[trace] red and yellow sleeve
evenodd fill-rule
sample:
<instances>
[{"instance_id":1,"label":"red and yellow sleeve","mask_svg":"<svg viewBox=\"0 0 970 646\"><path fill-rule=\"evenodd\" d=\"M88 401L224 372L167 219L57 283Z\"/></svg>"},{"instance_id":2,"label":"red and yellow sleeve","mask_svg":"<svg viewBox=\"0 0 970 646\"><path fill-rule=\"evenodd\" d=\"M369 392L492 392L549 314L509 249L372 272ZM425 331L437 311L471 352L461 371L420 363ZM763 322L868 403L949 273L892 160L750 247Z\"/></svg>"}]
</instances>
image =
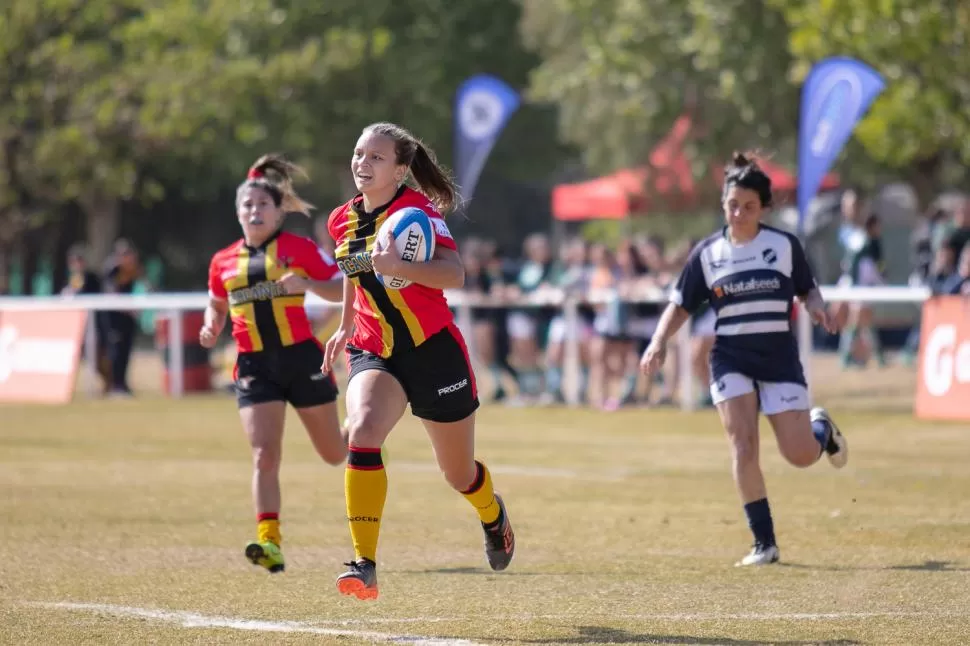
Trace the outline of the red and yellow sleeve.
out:
<instances>
[{"instance_id":1,"label":"red and yellow sleeve","mask_svg":"<svg viewBox=\"0 0 970 646\"><path fill-rule=\"evenodd\" d=\"M345 213L347 205L341 205L333 210L328 218L328 231L331 237L335 242L338 247L343 233L344 225L346 220Z\"/></svg>"},{"instance_id":2,"label":"red and yellow sleeve","mask_svg":"<svg viewBox=\"0 0 970 646\"><path fill-rule=\"evenodd\" d=\"M221 300L228 300L228 294L226 290L225 283L221 275L221 254L215 254L210 262L208 281L208 290L210 298Z\"/></svg>"},{"instance_id":3,"label":"red and yellow sleeve","mask_svg":"<svg viewBox=\"0 0 970 646\"><path fill-rule=\"evenodd\" d=\"M338 273L338 269L333 259L322 249L318 247L311 240L306 240L305 243L300 245L300 250L299 263L311 280L322 281L329 280Z\"/></svg>"}]
</instances>

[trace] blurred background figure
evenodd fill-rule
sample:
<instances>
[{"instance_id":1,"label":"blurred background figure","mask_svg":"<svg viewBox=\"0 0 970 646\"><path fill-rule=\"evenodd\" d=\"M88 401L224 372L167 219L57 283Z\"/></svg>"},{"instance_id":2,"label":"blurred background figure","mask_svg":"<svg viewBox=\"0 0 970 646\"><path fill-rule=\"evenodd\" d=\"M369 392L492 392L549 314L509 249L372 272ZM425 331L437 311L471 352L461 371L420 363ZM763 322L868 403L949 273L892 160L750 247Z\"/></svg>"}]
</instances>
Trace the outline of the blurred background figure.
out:
<instances>
[{"instance_id":1,"label":"blurred background figure","mask_svg":"<svg viewBox=\"0 0 970 646\"><path fill-rule=\"evenodd\" d=\"M580 402L585 402L589 376L590 343L593 332L592 326L594 311L586 303L578 306L578 319L576 329L571 329L562 313L557 311L550 322L545 355L545 391L540 399L542 404L560 404L566 401L563 391L563 373L566 341L577 341L580 367L578 390ZM549 279L550 285L563 291L565 295L575 298L584 296L588 290L590 273L587 244L582 238L574 238L560 244L558 261L553 266Z\"/></svg>"},{"instance_id":2,"label":"blurred background figure","mask_svg":"<svg viewBox=\"0 0 970 646\"><path fill-rule=\"evenodd\" d=\"M959 259L963 250L970 244L970 199L964 198L957 203L952 217L944 226L940 228L940 232L944 237L943 244L951 248L954 254L954 257Z\"/></svg>"},{"instance_id":3,"label":"blurred background figure","mask_svg":"<svg viewBox=\"0 0 970 646\"><path fill-rule=\"evenodd\" d=\"M540 361L541 353L545 343L549 323L556 313L555 307L518 307L509 312L508 330L511 341L511 363L519 373L520 398L527 402L536 400L543 390L543 372ZM535 233L528 236L523 243L524 261L520 268L514 285L510 285L506 291L508 298L515 299L529 296L550 285L549 281L552 268L552 252L548 235Z\"/></svg>"},{"instance_id":4,"label":"blurred background figure","mask_svg":"<svg viewBox=\"0 0 970 646\"><path fill-rule=\"evenodd\" d=\"M68 271L67 282L61 290L61 296L71 296L85 294L98 294L102 292L102 281L99 275L90 268L86 256L86 248L81 244L75 244L68 251L66 260ZM95 329L96 346L94 354L96 359L94 369L102 381L101 394L107 394L111 387L111 366L105 342L107 331L106 326L107 318L104 312L97 311L90 314L93 318ZM82 357L87 355L87 347L82 347Z\"/></svg>"},{"instance_id":5,"label":"blurred background figure","mask_svg":"<svg viewBox=\"0 0 970 646\"><path fill-rule=\"evenodd\" d=\"M591 272L589 282L590 291L594 295L606 298L607 302L596 302L592 308L595 313L593 325L594 335L591 343L590 360L590 389L595 395L590 397L590 404L602 408L608 408L615 399L611 387L622 362L627 345L624 334L626 312L618 296L620 277L620 270L613 251L603 244L593 244L590 249Z\"/></svg>"},{"instance_id":6,"label":"blurred background figure","mask_svg":"<svg viewBox=\"0 0 970 646\"><path fill-rule=\"evenodd\" d=\"M82 294L96 294L102 292L102 281L98 274L89 267L86 257L86 250L83 244L76 244L68 250L66 261L68 269L67 284L61 289L61 294L67 296Z\"/></svg>"},{"instance_id":7,"label":"blurred background figure","mask_svg":"<svg viewBox=\"0 0 970 646\"><path fill-rule=\"evenodd\" d=\"M509 331L509 309L505 305L509 285L516 281L517 264L501 252L495 240L485 240L480 243L479 251L483 268L482 282L487 288L490 302L496 305L488 310L494 331L494 347L490 360L486 365L493 379L495 389L492 402L507 401L508 395L503 377L507 376L516 389L517 394L521 389L519 371L510 363L511 349L511 339Z\"/></svg>"},{"instance_id":8,"label":"blurred background figure","mask_svg":"<svg viewBox=\"0 0 970 646\"><path fill-rule=\"evenodd\" d=\"M501 305L502 282L496 282L486 266L487 254L492 251L475 238L464 241L460 248L465 271L465 281L463 291L478 304L471 307L472 330L471 335L475 355L480 364L488 367L493 383L493 401L506 398L506 392L502 383L502 364L506 362L504 357L499 357L497 314L502 311L492 305ZM507 357L508 343L501 348ZM509 373L514 381L516 374L511 368ZM504 325L504 317L500 320Z\"/></svg>"},{"instance_id":9,"label":"blurred background figure","mask_svg":"<svg viewBox=\"0 0 970 646\"><path fill-rule=\"evenodd\" d=\"M840 284L847 286L872 287L885 284L884 273L885 269L881 235L881 223L878 215L872 212L865 219L861 233L862 237L853 239L847 259L847 266ZM850 303L848 311L847 327L842 332L840 340L840 356L843 367L854 365L866 366L870 356L875 356L879 366L883 367L886 363L878 333L874 328L872 307L865 303ZM857 347L857 341L861 341L864 347Z\"/></svg>"},{"instance_id":10,"label":"blurred background figure","mask_svg":"<svg viewBox=\"0 0 970 646\"><path fill-rule=\"evenodd\" d=\"M133 396L133 392L128 384L128 370L137 328L137 313L129 311L109 311L104 313L105 318L104 331L108 359L110 363L110 385L108 389L108 396L121 397ZM120 239L115 242L112 253L106 261L102 288L105 293L122 294L132 294L143 272L138 253L128 239Z\"/></svg>"},{"instance_id":11,"label":"blurred background figure","mask_svg":"<svg viewBox=\"0 0 970 646\"><path fill-rule=\"evenodd\" d=\"M959 287L954 290L954 292L964 296L970 297L970 244L963 246L957 269L957 275L959 279Z\"/></svg>"},{"instance_id":12,"label":"blurred background figure","mask_svg":"<svg viewBox=\"0 0 970 646\"><path fill-rule=\"evenodd\" d=\"M934 263L929 277L928 284L933 295L953 295L961 293L963 281L960 270L961 266L951 246L943 245L937 251ZM961 259L969 254L963 253Z\"/></svg>"}]
</instances>

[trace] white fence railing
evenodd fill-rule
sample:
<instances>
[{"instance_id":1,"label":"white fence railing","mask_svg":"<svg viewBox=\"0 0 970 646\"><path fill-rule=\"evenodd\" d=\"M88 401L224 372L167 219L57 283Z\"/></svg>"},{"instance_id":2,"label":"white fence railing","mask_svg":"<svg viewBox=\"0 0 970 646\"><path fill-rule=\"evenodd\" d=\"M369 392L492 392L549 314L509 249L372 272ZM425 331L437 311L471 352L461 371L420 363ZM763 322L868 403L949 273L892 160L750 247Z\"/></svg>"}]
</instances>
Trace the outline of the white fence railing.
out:
<instances>
[{"instance_id":1,"label":"white fence railing","mask_svg":"<svg viewBox=\"0 0 970 646\"><path fill-rule=\"evenodd\" d=\"M169 354L170 392L175 398L183 395L184 339L182 312L201 311L208 303L208 296L205 292L179 293L81 295L73 297L0 297L0 311L154 311L169 320ZM564 382L572 385L565 394L568 402L575 404L579 399L577 374L579 370L578 334L572 333L579 329L579 303L604 303L611 297L604 293L585 295L580 299L557 289L534 294L519 301L497 303L462 292L447 292L449 303L458 311L458 323L470 345L474 342L470 331L472 306L519 307L557 306L562 308L567 330L564 363ZM930 297L928 288L905 286L870 287L822 287L822 293L827 302L855 302L875 304L898 303L920 304ZM679 368L679 398L683 408L689 409L695 405L694 382L690 365L689 325L684 325L677 337ZM811 387L810 358L812 352L812 324L805 312L799 311L797 335L802 361ZM94 318L89 316L85 339L86 364L92 372L97 362L93 361L96 344ZM657 291L625 299L629 302L664 303L665 295ZM309 311L337 306L308 293L307 306Z\"/></svg>"}]
</instances>

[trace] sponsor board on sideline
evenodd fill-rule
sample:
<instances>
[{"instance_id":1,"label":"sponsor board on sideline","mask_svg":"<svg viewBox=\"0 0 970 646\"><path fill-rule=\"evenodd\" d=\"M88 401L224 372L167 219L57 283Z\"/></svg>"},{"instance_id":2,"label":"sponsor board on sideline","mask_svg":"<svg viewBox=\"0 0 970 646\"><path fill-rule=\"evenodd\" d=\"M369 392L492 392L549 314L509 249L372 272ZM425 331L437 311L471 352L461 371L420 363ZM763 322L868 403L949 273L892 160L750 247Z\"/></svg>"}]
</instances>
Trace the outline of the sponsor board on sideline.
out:
<instances>
[{"instance_id":1,"label":"sponsor board on sideline","mask_svg":"<svg viewBox=\"0 0 970 646\"><path fill-rule=\"evenodd\" d=\"M0 312L0 402L34 402L60 404L71 402L74 391L87 315L82 311L38 311Z\"/></svg>"},{"instance_id":2,"label":"sponsor board on sideline","mask_svg":"<svg viewBox=\"0 0 970 646\"><path fill-rule=\"evenodd\" d=\"M929 299L923 305L922 314L919 368L915 406L916 416L923 419L952 420L970 420L970 299L959 296L943 296Z\"/></svg>"}]
</instances>

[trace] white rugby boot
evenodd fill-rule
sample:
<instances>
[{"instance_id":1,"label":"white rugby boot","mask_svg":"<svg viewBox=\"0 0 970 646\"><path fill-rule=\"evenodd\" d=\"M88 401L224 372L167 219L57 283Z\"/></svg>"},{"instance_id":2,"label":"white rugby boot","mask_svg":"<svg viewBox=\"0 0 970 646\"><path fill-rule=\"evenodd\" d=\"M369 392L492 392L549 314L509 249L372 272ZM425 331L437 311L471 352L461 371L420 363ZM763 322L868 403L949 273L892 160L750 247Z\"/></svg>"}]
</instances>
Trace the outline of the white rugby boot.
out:
<instances>
[{"instance_id":1,"label":"white rugby boot","mask_svg":"<svg viewBox=\"0 0 970 646\"><path fill-rule=\"evenodd\" d=\"M825 409L821 407L813 407L810 412L810 418L811 422L822 421L829 425L831 432L828 444L824 450L832 466L838 469L844 468L848 461L848 445L846 439Z\"/></svg>"},{"instance_id":2,"label":"white rugby boot","mask_svg":"<svg viewBox=\"0 0 970 646\"><path fill-rule=\"evenodd\" d=\"M767 546L755 543L750 553L741 560L735 563L735 567L756 566L767 565L777 563L780 558L780 551L776 545Z\"/></svg>"}]
</instances>

